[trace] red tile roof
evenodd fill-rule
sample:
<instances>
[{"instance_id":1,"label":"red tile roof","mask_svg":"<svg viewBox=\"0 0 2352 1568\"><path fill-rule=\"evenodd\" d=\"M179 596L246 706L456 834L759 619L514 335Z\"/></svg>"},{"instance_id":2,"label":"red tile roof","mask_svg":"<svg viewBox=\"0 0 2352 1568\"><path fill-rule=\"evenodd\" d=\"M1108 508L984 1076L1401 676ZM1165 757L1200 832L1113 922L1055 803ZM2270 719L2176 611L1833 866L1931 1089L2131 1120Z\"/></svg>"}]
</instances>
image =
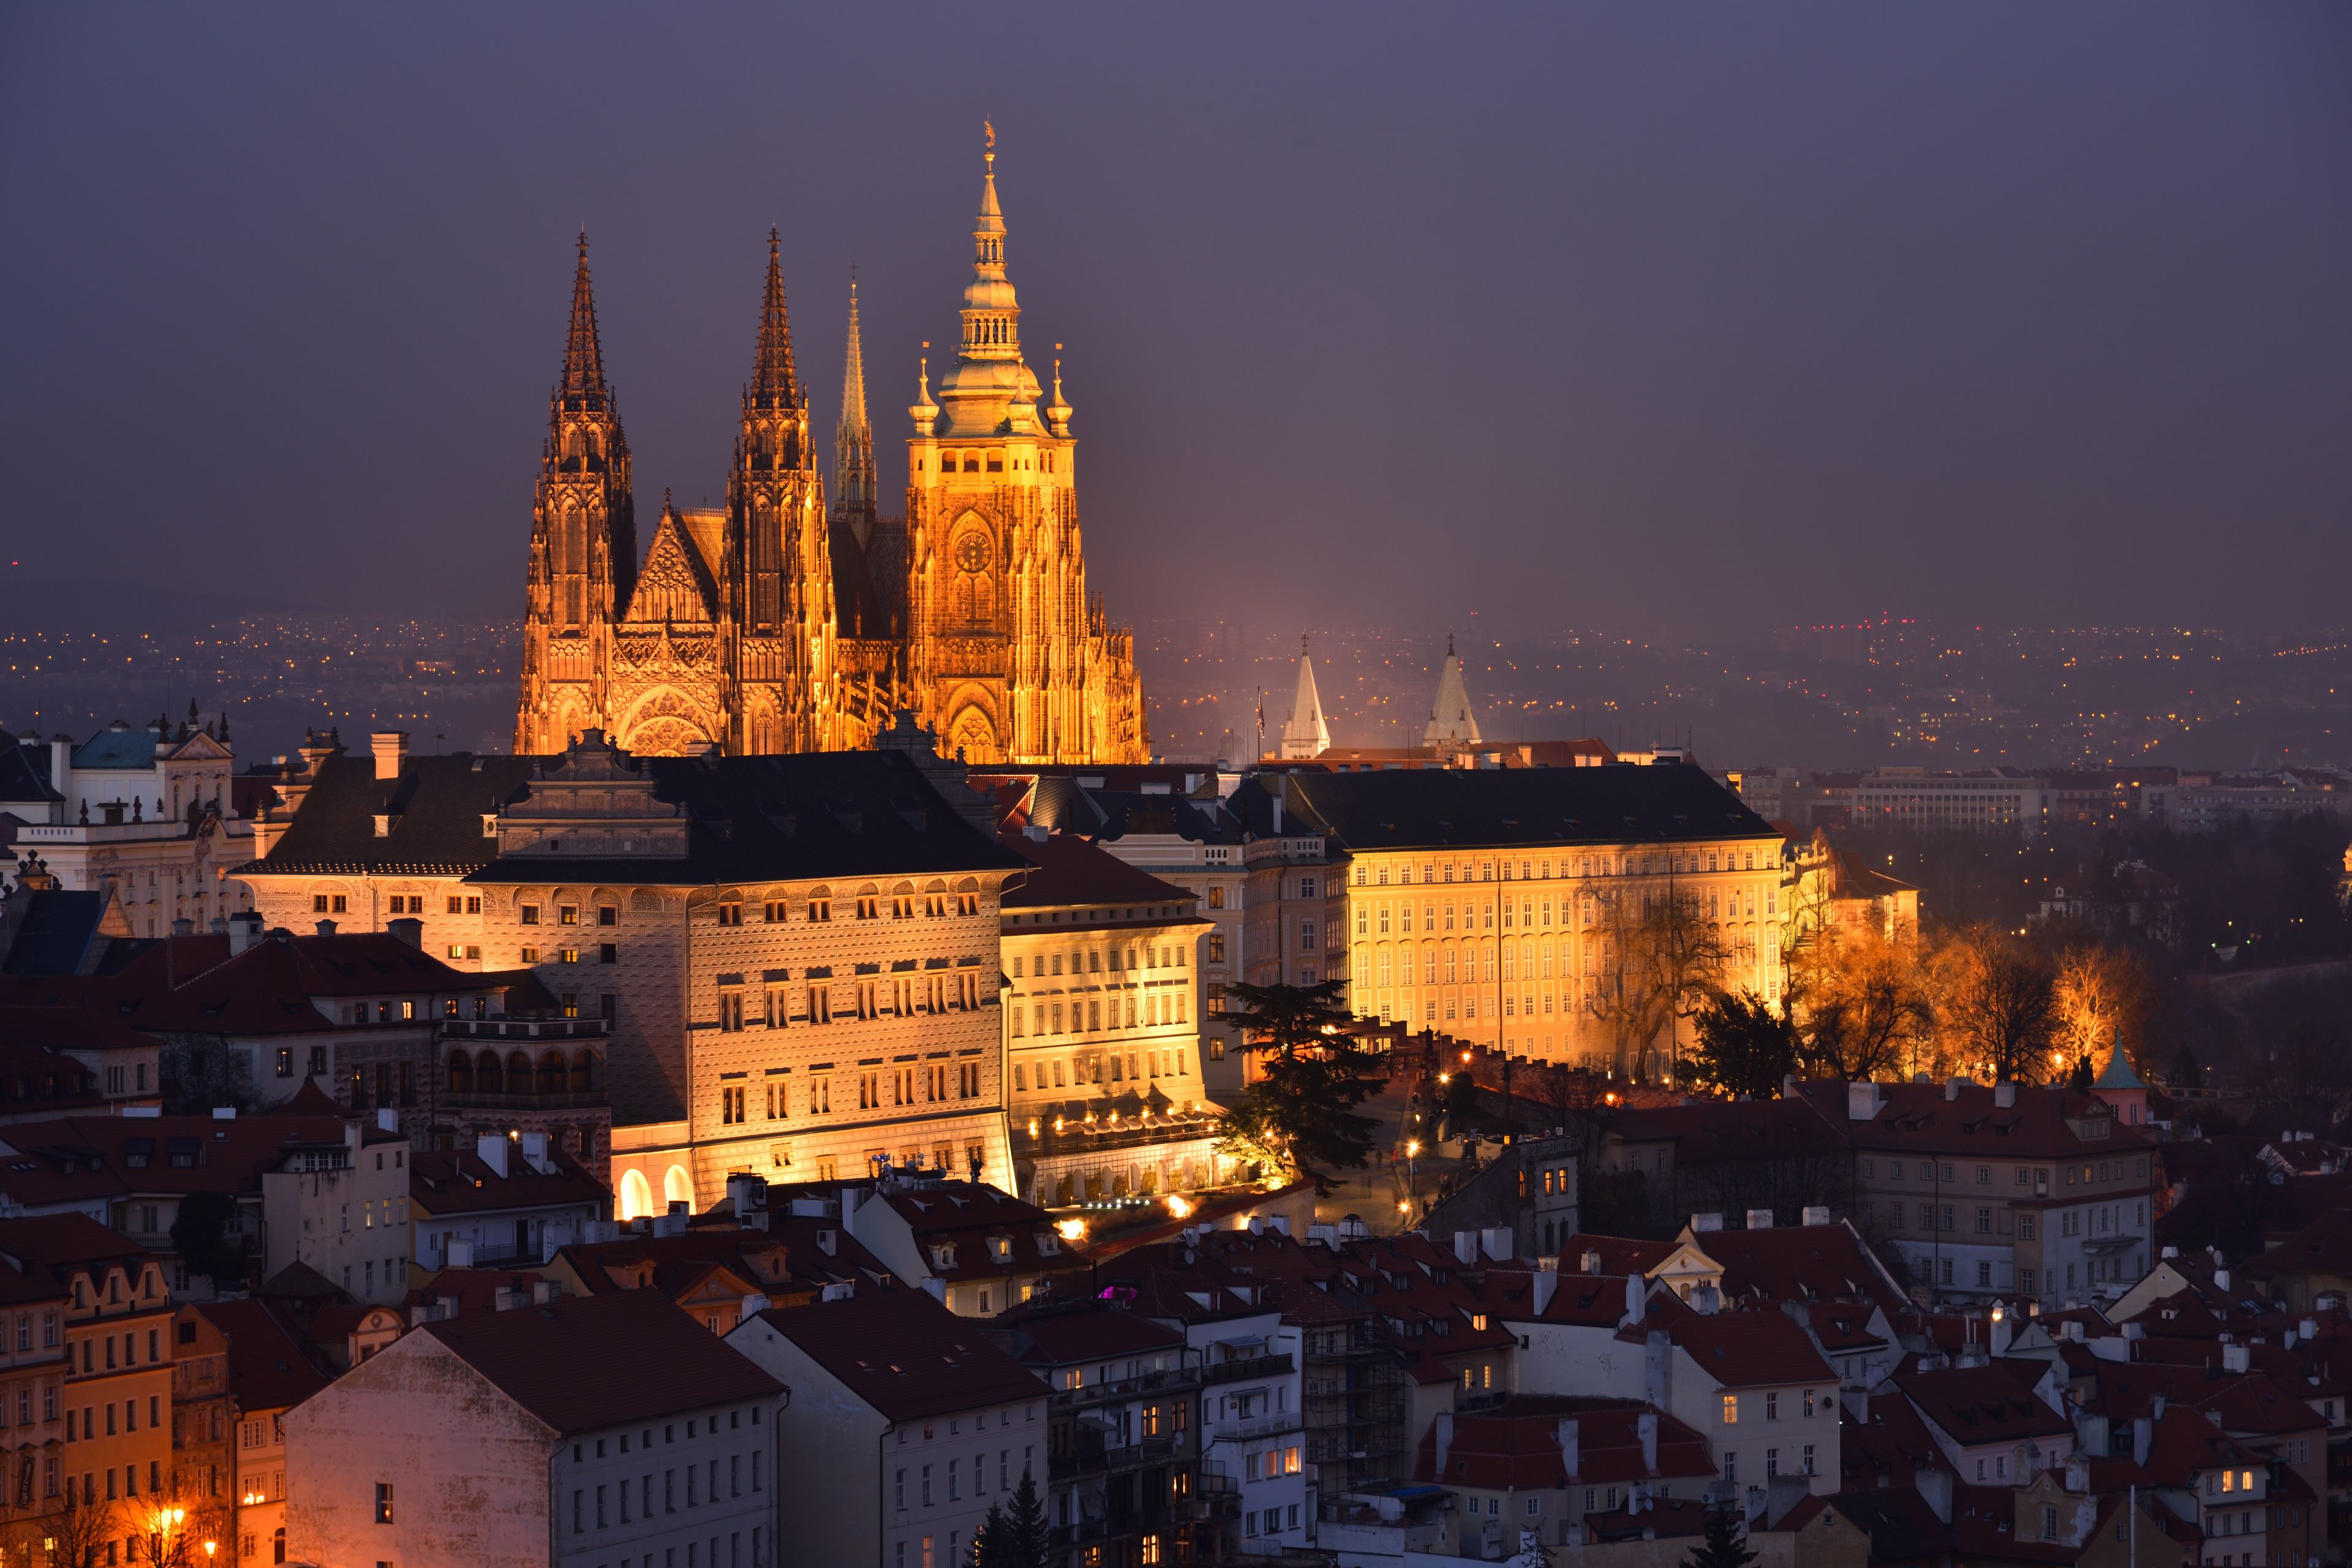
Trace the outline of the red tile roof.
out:
<instances>
[{"instance_id":1,"label":"red tile roof","mask_svg":"<svg viewBox=\"0 0 2352 1568\"><path fill-rule=\"evenodd\" d=\"M2033 1394L2033 1384L2047 1369L2047 1363L2000 1361L1986 1364L1897 1373L1891 1381L1933 1426L1963 1447L2073 1434L2073 1421Z\"/></svg>"},{"instance_id":2,"label":"red tile roof","mask_svg":"<svg viewBox=\"0 0 2352 1568\"><path fill-rule=\"evenodd\" d=\"M422 1216L567 1205L595 1205L600 1218L609 1212L610 1190L564 1152L551 1147L548 1157L554 1170L540 1173L524 1158L519 1147L509 1150L508 1175L503 1176L471 1151L413 1151L409 1156L411 1205Z\"/></svg>"},{"instance_id":3,"label":"red tile roof","mask_svg":"<svg viewBox=\"0 0 2352 1568\"><path fill-rule=\"evenodd\" d=\"M724 1405L770 1399L782 1390L777 1381L656 1291L629 1291L430 1323L416 1331L438 1341L514 1401L562 1436Z\"/></svg>"},{"instance_id":4,"label":"red tile roof","mask_svg":"<svg viewBox=\"0 0 2352 1568\"><path fill-rule=\"evenodd\" d=\"M1443 1475L1437 1472L1435 1426L1423 1433L1412 1478L1416 1481L1485 1489L1531 1489L1577 1484L1628 1483L1650 1479L1713 1479L1717 1468L1706 1441L1685 1424L1639 1401L1600 1398L1534 1398L1520 1395L1492 1415L1455 1415ZM1575 1422L1579 1465L1572 1473L1564 1468L1560 1436L1563 1422ZM1645 1412L1656 1420L1656 1467L1646 1464L1639 1427Z\"/></svg>"},{"instance_id":5,"label":"red tile roof","mask_svg":"<svg viewBox=\"0 0 2352 1568\"><path fill-rule=\"evenodd\" d=\"M1651 1331L1663 1331L1717 1384L1729 1387L1781 1386L1808 1382L1834 1383L1834 1373L1804 1331L1779 1310L1767 1309L1702 1313L1663 1293L1651 1298L1647 1318L1620 1331L1618 1340L1641 1344Z\"/></svg>"},{"instance_id":6,"label":"red tile roof","mask_svg":"<svg viewBox=\"0 0 2352 1568\"><path fill-rule=\"evenodd\" d=\"M956 1317L922 1290L897 1290L855 1299L768 1310L757 1319L788 1340L868 1405L894 1423L1043 1398L1048 1391L1045 1383L995 1344L976 1321Z\"/></svg>"},{"instance_id":7,"label":"red tile roof","mask_svg":"<svg viewBox=\"0 0 2352 1568\"><path fill-rule=\"evenodd\" d=\"M1690 1236L1691 1242L1723 1267L1722 1288L1726 1299L1749 1297L1772 1303L1788 1300L1864 1302L1895 1311L1909 1306L1908 1300L1885 1271L1847 1221L1831 1224L1708 1232Z\"/></svg>"},{"instance_id":8,"label":"red tile roof","mask_svg":"<svg viewBox=\"0 0 2352 1568\"><path fill-rule=\"evenodd\" d=\"M1001 841L1033 867L1017 887L1008 886L1000 900L1004 908L1016 910L1081 905L1141 907L1139 913L1117 917L1160 923L1192 916L1198 895L1150 875L1076 834L1055 833L1041 842L1020 831L1002 835Z\"/></svg>"},{"instance_id":9,"label":"red tile roof","mask_svg":"<svg viewBox=\"0 0 2352 1568\"><path fill-rule=\"evenodd\" d=\"M332 1382L332 1373L322 1364L316 1346L270 1303L257 1299L197 1303L193 1307L226 1336L231 1393L242 1413L289 1409Z\"/></svg>"},{"instance_id":10,"label":"red tile roof","mask_svg":"<svg viewBox=\"0 0 2352 1568\"><path fill-rule=\"evenodd\" d=\"M1066 1302L1038 1299L990 1320L990 1336L1019 1363L1031 1367L1059 1366L1147 1357L1168 1357L1171 1367L1187 1342L1183 1334L1141 1316L1095 1301Z\"/></svg>"}]
</instances>

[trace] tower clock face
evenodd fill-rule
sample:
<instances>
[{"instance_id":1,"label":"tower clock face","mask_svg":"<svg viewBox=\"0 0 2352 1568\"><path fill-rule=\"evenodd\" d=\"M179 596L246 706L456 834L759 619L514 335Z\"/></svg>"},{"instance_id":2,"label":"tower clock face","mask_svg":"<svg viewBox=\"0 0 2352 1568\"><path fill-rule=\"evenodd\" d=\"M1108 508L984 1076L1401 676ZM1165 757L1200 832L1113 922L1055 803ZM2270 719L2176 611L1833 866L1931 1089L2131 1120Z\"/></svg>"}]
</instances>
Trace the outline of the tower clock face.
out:
<instances>
[{"instance_id":1,"label":"tower clock face","mask_svg":"<svg viewBox=\"0 0 2352 1568\"><path fill-rule=\"evenodd\" d=\"M955 563L963 572L975 574L983 571L989 564L992 552L986 540L977 533L968 533L956 543L954 556Z\"/></svg>"}]
</instances>

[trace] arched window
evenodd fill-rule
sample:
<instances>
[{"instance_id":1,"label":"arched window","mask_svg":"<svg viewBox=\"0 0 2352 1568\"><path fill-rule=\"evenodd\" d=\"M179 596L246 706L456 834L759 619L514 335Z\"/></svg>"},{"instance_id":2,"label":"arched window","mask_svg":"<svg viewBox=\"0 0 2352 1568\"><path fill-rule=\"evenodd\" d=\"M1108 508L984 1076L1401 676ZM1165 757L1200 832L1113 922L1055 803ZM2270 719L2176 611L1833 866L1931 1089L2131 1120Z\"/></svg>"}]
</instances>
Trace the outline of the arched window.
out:
<instances>
[{"instance_id":1,"label":"arched window","mask_svg":"<svg viewBox=\"0 0 2352 1568\"><path fill-rule=\"evenodd\" d=\"M568 1067L561 1051L550 1050L542 1055L538 1067L537 1092L543 1095L559 1095L565 1092L569 1079Z\"/></svg>"},{"instance_id":2,"label":"arched window","mask_svg":"<svg viewBox=\"0 0 2352 1568\"><path fill-rule=\"evenodd\" d=\"M620 1217L624 1222L650 1215L655 1212L650 1184L642 1172L633 1169L624 1173L620 1185L621 1212Z\"/></svg>"},{"instance_id":3,"label":"arched window","mask_svg":"<svg viewBox=\"0 0 2352 1568\"><path fill-rule=\"evenodd\" d=\"M526 1094L530 1092L533 1080L531 1061L525 1053L517 1050L509 1053L505 1062L505 1092L511 1094Z\"/></svg>"},{"instance_id":4,"label":"arched window","mask_svg":"<svg viewBox=\"0 0 2352 1568\"><path fill-rule=\"evenodd\" d=\"M595 1092L597 1086L597 1058L593 1051L583 1049L575 1053L572 1062L570 1074L571 1092L577 1094L587 1094Z\"/></svg>"},{"instance_id":5,"label":"arched window","mask_svg":"<svg viewBox=\"0 0 2352 1568\"><path fill-rule=\"evenodd\" d=\"M448 1066L448 1088L451 1093L458 1095L471 1094L473 1089L474 1072L472 1060L468 1053L461 1048L451 1052Z\"/></svg>"},{"instance_id":6,"label":"arched window","mask_svg":"<svg viewBox=\"0 0 2352 1568\"><path fill-rule=\"evenodd\" d=\"M694 1198L692 1182L685 1167L681 1165L672 1165L664 1175L664 1195L666 1203L686 1203L690 1214Z\"/></svg>"},{"instance_id":7,"label":"arched window","mask_svg":"<svg viewBox=\"0 0 2352 1568\"><path fill-rule=\"evenodd\" d=\"M476 1064L477 1085L478 1092L488 1095L501 1094L503 1088L499 1058L493 1051L484 1050L478 1054Z\"/></svg>"}]
</instances>

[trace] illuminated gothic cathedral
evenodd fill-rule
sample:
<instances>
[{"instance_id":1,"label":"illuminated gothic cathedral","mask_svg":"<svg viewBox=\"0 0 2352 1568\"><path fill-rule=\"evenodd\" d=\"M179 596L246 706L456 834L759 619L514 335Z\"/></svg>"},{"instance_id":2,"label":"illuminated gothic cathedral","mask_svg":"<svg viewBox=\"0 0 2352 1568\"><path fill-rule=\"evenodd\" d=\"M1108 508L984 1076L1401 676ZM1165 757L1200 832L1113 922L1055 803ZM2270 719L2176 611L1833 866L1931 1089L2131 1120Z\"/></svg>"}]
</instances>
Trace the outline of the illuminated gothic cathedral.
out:
<instances>
[{"instance_id":1,"label":"illuminated gothic cathedral","mask_svg":"<svg viewBox=\"0 0 2352 1568\"><path fill-rule=\"evenodd\" d=\"M973 277L962 294L962 344L933 395L925 359L908 447L905 519L880 516L854 282L830 505L817 463L806 387L795 371L775 235L772 231L753 374L746 387L723 509L664 508L641 562L637 552L630 457L604 366L583 237L562 377L554 391L532 527L517 752L551 753L591 727L639 753L764 753L863 746L903 708L972 763L1129 763L1148 760L1143 702L1129 630L1111 627L1088 595L1076 497L1076 446L1056 360L1051 403L1023 357L990 151L976 228Z\"/></svg>"}]
</instances>

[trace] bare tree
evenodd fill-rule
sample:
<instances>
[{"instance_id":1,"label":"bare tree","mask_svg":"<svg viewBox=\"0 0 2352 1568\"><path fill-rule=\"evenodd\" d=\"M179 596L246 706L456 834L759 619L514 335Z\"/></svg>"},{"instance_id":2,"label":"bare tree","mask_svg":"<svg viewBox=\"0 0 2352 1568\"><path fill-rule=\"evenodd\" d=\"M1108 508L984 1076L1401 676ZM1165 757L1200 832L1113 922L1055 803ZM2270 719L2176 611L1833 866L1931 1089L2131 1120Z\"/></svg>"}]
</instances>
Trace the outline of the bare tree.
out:
<instances>
[{"instance_id":1,"label":"bare tree","mask_svg":"<svg viewBox=\"0 0 2352 1568\"><path fill-rule=\"evenodd\" d=\"M1950 950L1947 1016L1953 1041L1963 1059L1999 1080L2039 1080L2049 1076L2051 1043L2059 1024L2054 974L2042 956L2018 938L1985 925L1961 931Z\"/></svg>"},{"instance_id":2,"label":"bare tree","mask_svg":"<svg viewBox=\"0 0 2352 1568\"><path fill-rule=\"evenodd\" d=\"M1822 934L1811 946L1801 985L1793 979L1787 1009L1798 1021L1799 1057L1808 1071L1817 1076L1862 1081L1895 1069L1927 1038L1935 1017L1932 997L1915 943L1864 931Z\"/></svg>"},{"instance_id":3,"label":"bare tree","mask_svg":"<svg viewBox=\"0 0 2352 1568\"><path fill-rule=\"evenodd\" d=\"M64 1510L55 1517L47 1536L55 1541L55 1552L47 1558L47 1568L100 1568L118 1537L119 1524L115 1504L83 1497L72 1489L73 1478L68 1477L68 1491Z\"/></svg>"},{"instance_id":4,"label":"bare tree","mask_svg":"<svg viewBox=\"0 0 2352 1568\"><path fill-rule=\"evenodd\" d=\"M1672 1068L1680 1021L1694 1016L1717 990L1731 955L1721 924L1706 918L1695 894L1674 888L1660 889L1619 887L1599 894L1603 986L1596 1008L1617 1034L1622 1061L1635 1081L1649 1081L1654 1067ZM1660 1033L1667 1035L1663 1061L1657 1061Z\"/></svg>"},{"instance_id":5,"label":"bare tree","mask_svg":"<svg viewBox=\"0 0 2352 1568\"><path fill-rule=\"evenodd\" d=\"M2135 954L2101 943L2084 942L2070 944L2060 956L2056 966L2053 1034L2056 1046L2072 1058L2097 1058L2118 1039L2136 1044L2141 1037L2153 987L2144 963Z\"/></svg>"}]
</instances>

